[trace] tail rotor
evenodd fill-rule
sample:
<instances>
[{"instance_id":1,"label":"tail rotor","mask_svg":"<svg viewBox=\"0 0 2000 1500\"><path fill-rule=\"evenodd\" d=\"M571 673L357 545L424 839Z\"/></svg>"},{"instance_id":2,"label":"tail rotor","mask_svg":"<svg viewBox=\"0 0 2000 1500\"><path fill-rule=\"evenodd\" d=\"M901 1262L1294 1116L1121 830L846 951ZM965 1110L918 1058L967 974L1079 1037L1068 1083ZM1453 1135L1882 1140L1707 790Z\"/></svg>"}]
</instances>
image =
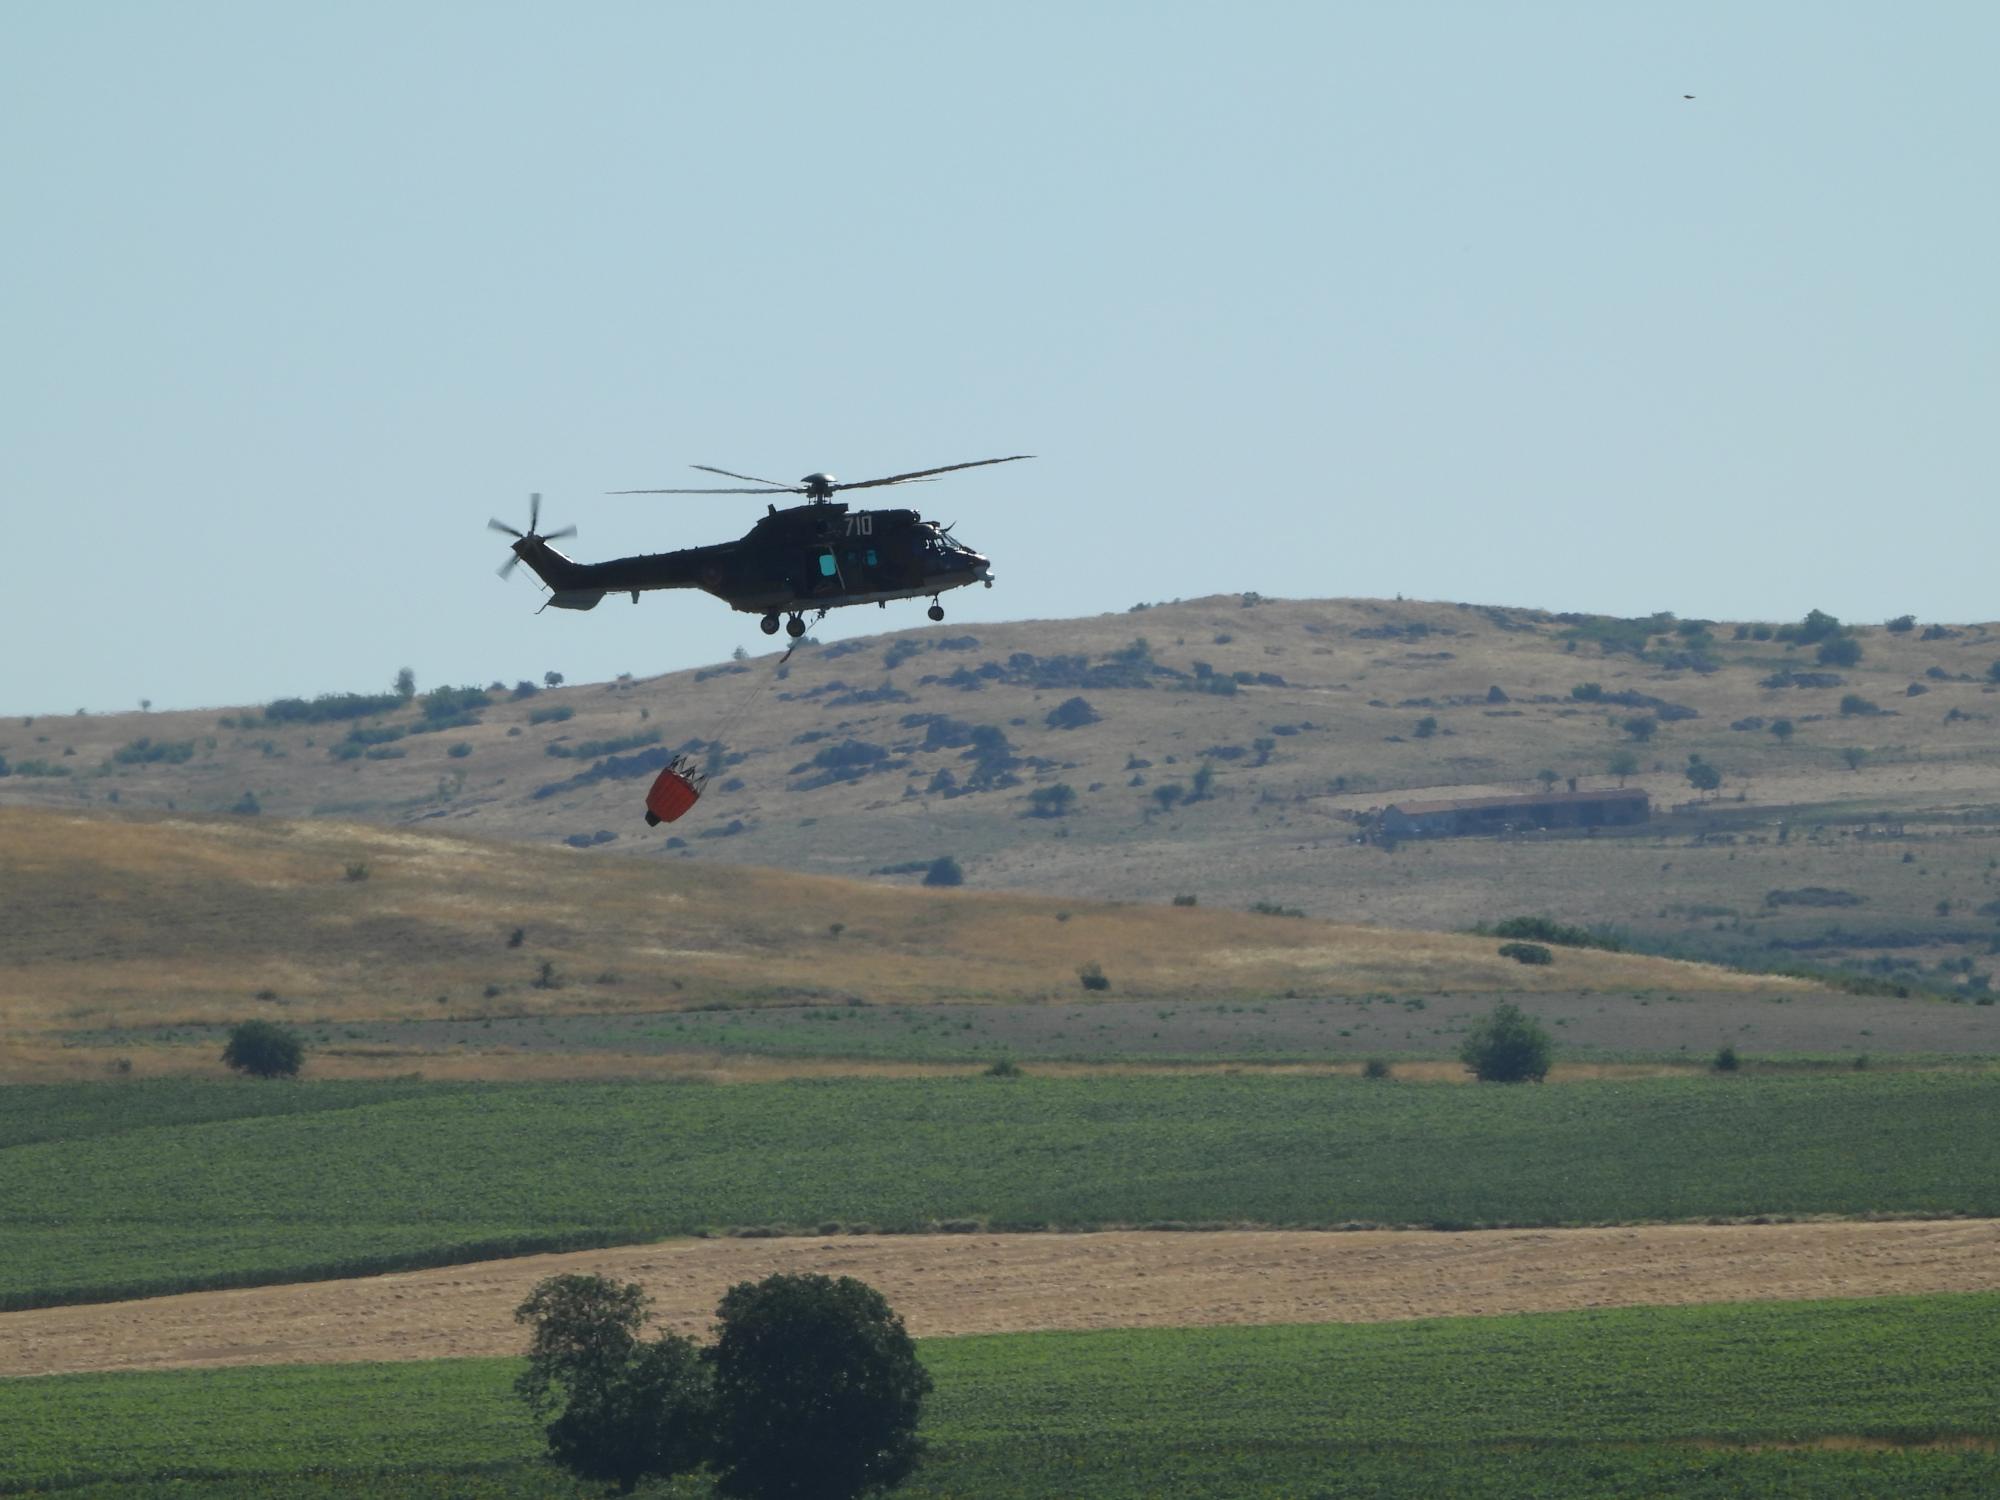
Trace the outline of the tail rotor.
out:
<instances>
[{"instance_id":1,"label":"tail rotor","mask_svg":"<svg viewBox=\"0 0 2000 1500\"><path fill-rule=\"evenodd\" d=\"M539 534L538 529L541 496L539 492L531 494L530 524L525 533L495 518L489 520L489 529L517 538L513 554L497 571L499 577L505 579L522 560L521 544L529 542L549 542L577 535L577 526L571 525L547 534Z\"/></svg>"}]
</instances>

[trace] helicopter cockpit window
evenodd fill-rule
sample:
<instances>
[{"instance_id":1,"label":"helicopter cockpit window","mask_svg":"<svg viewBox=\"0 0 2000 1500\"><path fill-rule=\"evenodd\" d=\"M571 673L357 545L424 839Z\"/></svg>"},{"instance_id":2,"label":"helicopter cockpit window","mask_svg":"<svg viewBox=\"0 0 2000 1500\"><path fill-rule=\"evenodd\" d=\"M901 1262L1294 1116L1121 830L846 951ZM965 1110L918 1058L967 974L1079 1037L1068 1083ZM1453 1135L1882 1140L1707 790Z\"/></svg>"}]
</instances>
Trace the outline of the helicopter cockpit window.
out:
<instances>
[{"instance_id":1,"label":"helicopter cockpit window","mask_svg":"<svg viewBox=\"0 0 2000 1500\"><path fill-rule=\"evenodd\" d=\"M822 554L819 560L819 566L822 576L830 578L837 575L838 568L836 559L833 553L827 552Z\"/></svg>"}]
</instances>

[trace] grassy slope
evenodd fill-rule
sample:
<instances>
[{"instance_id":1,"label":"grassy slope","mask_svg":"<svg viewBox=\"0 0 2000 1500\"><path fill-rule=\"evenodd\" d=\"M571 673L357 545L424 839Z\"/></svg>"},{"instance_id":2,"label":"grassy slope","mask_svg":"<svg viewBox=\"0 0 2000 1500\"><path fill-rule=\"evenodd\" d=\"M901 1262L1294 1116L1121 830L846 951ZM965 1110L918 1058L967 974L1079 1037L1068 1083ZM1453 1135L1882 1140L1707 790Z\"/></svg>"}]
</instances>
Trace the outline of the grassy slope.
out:
<instances>
[{"instance_id":1,"label":"grassy slope","mask_svg":"<svg viewBox=\"0 0 2000 1500\"><path fill-rule=\"evenodd\" d=\"M1294 1495L1328 1484L1357 1493L1601 1494L1619 1485L1702 1493L1980 1493L2000 1469L1991 1451L1749 1453L1706 1446L1864 1438L1906 1442L2000 1438L1990 1396L2000 1371L1991 1331L2000 1297L1968 1296L1601 1312L1369 1325L1025 1335L923 1343L938 1389L924 1420L934 1457L906 1492L913 1495ZM11 1435L0 1487L190 1474L266 1476L227 1493L273 1493L362 1475L381 1494L403 1488L380 1469L415 1465L408 1492L437 1493L435 1471L524 1462L537 1451L536 1433L507 1389L515 1362L491 1360L387 1366L286 1367L24 1380L0 1384L0 1422ZM520 1467L482 1481L508 1494L569 1493Z\"/></svg>"},{"instance_id":2,"label":"grassy slope","mask_svg":"<svg viewBox=\"0 0 2000 1500\"><path fill-rule=\"evenodd\" d=\"M1839 822L1908 823L1892 853L1915 852L1922 872L1885 858L1866 874L1862 918L1881 926L1932 922L1941 898L1963 915L1991 898L2000 763L1988 666L2000 653L2000 633L1975 625L1936 641L1864 627L1865 660L1829 688L1761 687L1774 671L1820 671L1812 648L1718 636L1708 675L1664 666L1676 642L1654 643L1647 657L1603 653L1589 632L1543 613L1397 601L1272 601L1250 610L1226 596L1095 618L979 626L971 650L927 649L967 640L953 625L860 640L795 658L784 682L770 682L771 656L741 674L674 673L617 687L576 687L490 708L475 727L397 741L402 760L329 760L347 725L223 728L215 711L11 721L0 727L0 756L75 767L77 776L0 780L0 801L101 806L114 790L125 808L223 810L254 789L268 814L349 816L386 822L436 816L455 827L544 843L606 829L620 836L587 857L663 851L668 830L646 831L635 818L642 782L609 780L538 799L535 790L590 764L545 753L587 741L658 732L666 744L711 735L762 682L771 689L730 732L735 763L680 832L694 863L757 863L849 874L951 851L976 884L1161 901L1181 890L1223 907L1272 898L1326 916L1367 914L1411 927L1449 928L1527 908L1693 936L1714 922L1673 908L1725 907L1779 935L1807 929L1801 913L1763 913L1766 890L1810 883L1845 885ZM1679 849L1694 829L1746 814L1764 841L1633 860L1511 846L1497 882L1488 844L1456 847L1418 869L1346 846L1346 813L1407 795L1533 790L1540 769L1601 786L1630 708L1574 701L1570 689L1587 681L1696 708L1639 750L1639 783L1663 806L1693 797L1681 771L1696 752L1724 771L1723 801L1665 830ZM923 677L1077 653L1098 665L1141 636L1164 667L1280 675L1286 686L1254 684L1229 697L1155 689L1082 687L1102 721L1070 732L1047 727L1046 714L1077 688L996 681L970 692ZM945 769L967 773L961 747L924 748L923 713L1004 730L1019 752L1048 761L1013 788L959 798L902 795ZM807 791L791 768L849 738L883 746L895 768ZM1187 782L1211 747L1244 749L1218 766L1216 798L1160 817L1150 795L1160 782ZM141 736L191 745L184 764L116 765L111 753ZM1061 780L1079 793L1074 817L1022 820L1030 790ZM1730 725L1783 716L1799 725L1792 743ZM833 684L891 693L886 701L858 702ZM1887 711L1843 716L1848 692ZM574 711L566 723L529 723L551 705ZM413 707L385 717L390 729L415 722ZM1795 837L1778 847L1773 826L1782 814ZM1254 765L1257 739L1274 741L1269 762ZM1870 757L1857 773L1841 757L1852 748ZM736 837L704 838L741 820ZM1414 736L1425 715L1439 732Z\"/></svg>"},{"instance_id":3,"label":"grassy slope","mask_svg":"<svg viewBox=\"0 0 2000 1500\"><path fill-rule=\"evenodd\" d=\"M0 1091L6 1137L27 1142L0 1152L0 1188L10 1219L0 1230L0 1293L16 1305L336 1274L393 1263L434 1264L569 1242L631 1242L712 1227L838 1223L894 1230L958 1219L1021 1227L1152 1223L1530 1225L1783 1214L2000 1214L2000 1165L1990 1152L2000 1081L1989 1074L1857 1074L1823 1077L1647 1080L1509 1089L1224 1076L843 1081L720 1088L664 1085L380 1086L342 1086L335 1109L292 1109L315 1086L160 1084ZM121 1112L118 1129L76 1124L65 1139L37 1139L33 1122L48 1105L79 1120L78 1094ZM284 1113L201 1122L204 1092L280 1101ZM140 1127L128 1107L136 1089L161 1098L193 1124Z\"/></svg>"},{"instance_id":4,"label":"grassy slope","mask_svg":"<svg viewBox=\"0 0 2000 1500\"><path fill-rule=\"evenodd\" d=\"M817 998L907 1002L965 997L1013 1001L1079 997L1078 967L1094 960L1117 978L1115 999L1259 997L1295 989L1313 993L1607 989L1777 991L1787 986L1649 958L1578 950L1543 968L1499 958L1495 942L1464 935L1422 935L1222 911L898 888L773 871L588 859L569 851L339 824L263 820L133 820L0 809L0 908L9 912L8 964L0 977L0 1042L48 1043L67 1030L272 1015L293 1020L632 1011ZM534 985L545 961L561 988Z\"/></svg>"}]
</instances>

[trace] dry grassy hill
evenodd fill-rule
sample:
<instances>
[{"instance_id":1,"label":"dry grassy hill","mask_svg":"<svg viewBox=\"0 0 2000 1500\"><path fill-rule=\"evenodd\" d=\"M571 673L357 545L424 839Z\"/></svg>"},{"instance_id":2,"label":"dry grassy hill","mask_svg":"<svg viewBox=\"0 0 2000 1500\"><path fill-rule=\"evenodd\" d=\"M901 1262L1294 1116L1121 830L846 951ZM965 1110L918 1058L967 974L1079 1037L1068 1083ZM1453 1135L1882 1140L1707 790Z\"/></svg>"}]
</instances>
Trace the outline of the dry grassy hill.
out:
<instances>
[{"instance_id":1,"label":"dry grassy hill","mask_svg":"<svg viewBox=\"0 0 2000 1500\"><path fill-rule=\"evenodd\" d=\"M1094 961L1117 979L1110 1001L1457 991L1783 991L1789 986L1650 957L1579 951L1544 969L1500 959L1491 939L1407 933L1218 910L1076 902L1008 894L919 890L767 870L596 858L573 850L323 821L87 814L0 810L0 907L10 914L0 986L0 1071L20 1075L58 1064L65 1036L124 1028L227 1023L260 1013L297 1023L637 1013L804 1002L1080 1001L1079 967Z\"/></svg>"},{"instance_id":2,"label":"dry grassy hill","mask_svg":"<svg viewBox=\"0 0 2000 1500\"><path fill-rule=\"evenodd\" d=\"M588 860L684 863L708 871L746 865L914 882L890 871L950 853L972 886L1159 902L1185 892L1210 907L1272 902L1322 916L1436 930L1532 910L1730 953L1781 940L1806 955L1988 964L2000 854L2000 736L1995 733L1995 627L1857 629L1858 665L1823 667L1813 645L1756 639L1749 626L1618 622L1526 610L1396 601L1278 601L1225 595L1085 619L910 630L690 672L497 699L459 727L419 734L422 701L360 720L288 725L242 710L15 720L0 728L0 804L213 812L254 803L264 815L439 827L544 846L596 837ZM1640 838L1446 841L1389 852L1353 843L1357 817L1396 798L1534 791L1540 771L1604 787L1622 750L1663 816ZM647 830L631 758L697 740L719 765L706 799L681 825ZM1816 887L1848 893L1848 909L1802 911L1771 894ZM1720 792L1701 799L1683 774L1695 754L1723 772ZM1035 817L1034 793L1073 792L1064 817ZM1080 697L1095 719L1070 729L1050 715ZM1650 743L1632 740L1625 719L1666 714ZM1211 795L1162 807L1162 788L1189 790L1207 775ZM1659 701L1666 710L1609 701L1624 693ZM1796 726L1788 743L1768 731L1779 717Z\"/></svg>"}]
</instances>

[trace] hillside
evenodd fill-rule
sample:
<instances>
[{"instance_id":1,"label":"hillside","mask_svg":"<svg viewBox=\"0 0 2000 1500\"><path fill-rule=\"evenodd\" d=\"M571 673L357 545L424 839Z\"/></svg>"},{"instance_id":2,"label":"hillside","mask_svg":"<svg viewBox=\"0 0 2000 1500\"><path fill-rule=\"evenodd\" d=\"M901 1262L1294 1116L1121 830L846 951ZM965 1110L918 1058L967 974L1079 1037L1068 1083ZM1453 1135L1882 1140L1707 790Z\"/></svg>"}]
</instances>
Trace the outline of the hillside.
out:
<instances>
[{"instance_id":1,"label":"hillside","mask_svg":"<svg viewBox=\"0 0 2000 1500\"><path fill-rule=\"evenodd\" d=\"M1498 957L1494 941L1449 934L1424 935L1220 910L1078 902L1010 894L920 890L766 870L595 858L560 846L520 846L446 833L267 818L109 817L16 809L0 811L0 907L9 913L8 964L0 976L0 1057L31 1073L73 1041L190 1040L173 1029L223 1024L261 1013L296 1023L436 1022L717 1012L735 1008L1087 1001L1078 970L1093 962L1114 978L1105 1001L1238 1001L1281 995L1698 991L1716 995L1785 992L1799 987L1646 956L1577 951L1535 968Z\"/></svg>"},{"instance_id":2,"label":"hillside","mask_svg":"<svg viewBox=\"0 0 2000 1500\"><path fill-rule=\"evenodd\" d=\"M424 698L356 719L297 722L257 709L12 720L0 734L0 804L214 812L256 806L264 815L429 826L540 845L590 841L588 860L765 866L913 883L922 864L951 853L973 886L1159 903L1183 893L1210 907L1273 903L1325 917L1437 930L1529 911L1625 930L1702 955L1872 960L1957 983L1989 967L2000 837L2000 747L1990 666L2000 654L2000 631L1988 625L1854 629L1857 664L1822 665L1818 647L1746 625L1549 615L1546 611L1395 601L1281 601L1229 595L1084 619L909 630L666 676L541 691L426 720ZM1657 821L1637 837L1448 840L1390 850L1354 842L1362 817L1392 800L1535 791L1541 771L1588 789L1626 781L1651 793ZM649 831L638 816L652 756L688 744L717 767L706 798L681 825ZM1722 785L1703 797L1684 775L1694 755L1720 771ZM1834 891L1835 912L1793 902L1797 892ZM1623 726L1636 717L1658 725L1644 743ZM1614 778L1620 751L1638 768Z\"/></svg>"}]
</instances>

